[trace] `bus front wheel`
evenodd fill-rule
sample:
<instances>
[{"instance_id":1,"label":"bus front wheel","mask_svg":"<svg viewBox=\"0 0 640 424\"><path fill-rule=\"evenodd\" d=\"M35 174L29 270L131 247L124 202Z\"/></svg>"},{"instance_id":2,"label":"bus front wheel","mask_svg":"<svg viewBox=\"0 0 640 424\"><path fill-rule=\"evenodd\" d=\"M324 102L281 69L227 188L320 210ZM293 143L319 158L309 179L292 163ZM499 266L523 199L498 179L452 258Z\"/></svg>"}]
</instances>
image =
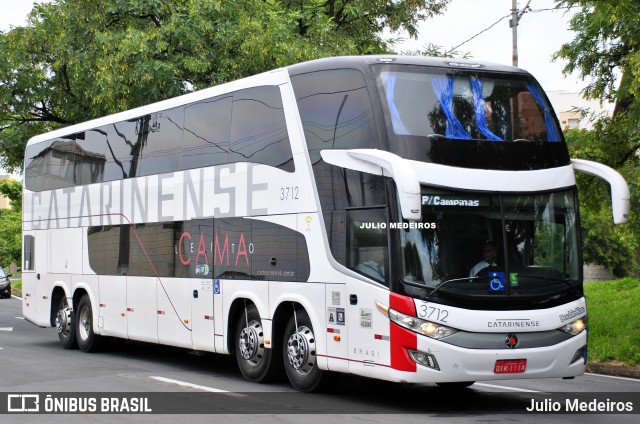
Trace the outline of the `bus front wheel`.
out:
<instances>
[{"instance_id":1,"label":"bus front wheel","mask_svg":"<svg viewBox=\"0 0 640 424\"><path fill-rule=\"evenodd\" d=\"M76 313L76 335L79 349L85 352L94 352L99 350L102 346L103 338L93 332L93 316L91 302L89 297L86 293L80 300Z\"/></svg>"},{"instance_id":2,"label":"bus front wheel","mask_svg":"<svg viewBox=\"0 0 640 424\"><path fill-rule=\"evenodd\" d=\"M283 344L283 360L287 376L293 387L300 391L309 392L318 391L327 385L328 373L319 369L317 363L316 340L310 318L305 310L296 310L290 318L286 326Z\"/></svg>"}]
</instances>

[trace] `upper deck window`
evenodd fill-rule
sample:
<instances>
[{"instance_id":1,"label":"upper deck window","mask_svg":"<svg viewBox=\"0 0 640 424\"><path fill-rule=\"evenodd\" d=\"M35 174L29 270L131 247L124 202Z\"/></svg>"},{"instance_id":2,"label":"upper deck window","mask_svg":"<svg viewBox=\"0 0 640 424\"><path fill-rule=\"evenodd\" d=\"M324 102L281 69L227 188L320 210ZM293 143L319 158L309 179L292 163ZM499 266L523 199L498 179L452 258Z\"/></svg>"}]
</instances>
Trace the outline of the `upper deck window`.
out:
<instances>
[{"instance_id":1,"label":"upper deck window","mask_svg":"<svg viewBox=\"0 0 640 424\"><path fill-rule=\"evenodd\" d=\"M541 94L541 90L531 81L521 78L509 78L493 75L471 74L458 73L454 75L421 73L412 71L394 71L381 71L380 78L389 112L393 132L398 135L408 135L465 140L484 140L493 142L532 141L559 142L560 138L549 106Z\"/></svg>"},{"instance_id":2,"label":"upper deck window","mask_svg":"<svg viewBox=\"0 0 640 424\"><path fill-rule=\"evenodd\" d=\"M291 80L296 96L301 117L308 149L311 155L313 164L319 157L318 152L324 149L379 148L372 105L364 76L360 71L353 69L334 69L292 76Z\"/></svg>"},{"instance_id":3,"label":"upper deck window","mask_svg":"<svg viewBox=\"0 0 640 424\"><path fill-rule=\"evenodd\" d=\"M385 116L390 151L404 158L453 166L482 169L521 170L533 170L567 165L569 161L568 153L552 109L538 84L529 75L518 73L483 72L479 70L453 70L421 66L399 65L377 65L373 68L377 75L379 94Z\"/></svg>"}]
</instances>

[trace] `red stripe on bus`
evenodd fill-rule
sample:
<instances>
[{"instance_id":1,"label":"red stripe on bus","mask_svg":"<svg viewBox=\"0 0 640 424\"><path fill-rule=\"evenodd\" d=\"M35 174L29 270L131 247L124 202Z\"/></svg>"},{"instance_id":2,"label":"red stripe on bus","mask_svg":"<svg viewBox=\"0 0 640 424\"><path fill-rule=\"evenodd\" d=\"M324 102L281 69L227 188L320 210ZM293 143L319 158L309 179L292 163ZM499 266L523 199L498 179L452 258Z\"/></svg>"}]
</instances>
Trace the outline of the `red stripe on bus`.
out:
<instances>
[{"instance_id":1,"label":"red stripe on bus","mask_svg":"<svg viewBox=\"0 0 640 424\"><path fill-rule=\"evenodd\" d=\"M393 322L389 321L390 329L390 344L391 368L401 371L416 372L417 366L415 362L409 356L407 349L417 350L417 334L401 327ZM390 296L390 307L393 309L408 315L416 316L415 305L412 298L391 293Z\"/></svg>"},{"instance_id":2,"label":"red stripe on bus","mask_svg":"<svg viewBox=\"0 0 640 424\"><path fill-rule=\"evenodd\" d=\"M389 304L390 308L407 315L413 316L417 316L415 306L414 299L410 297L404 296L394 293L390 293L390 300Z\"/></svg>"}]
</instances>

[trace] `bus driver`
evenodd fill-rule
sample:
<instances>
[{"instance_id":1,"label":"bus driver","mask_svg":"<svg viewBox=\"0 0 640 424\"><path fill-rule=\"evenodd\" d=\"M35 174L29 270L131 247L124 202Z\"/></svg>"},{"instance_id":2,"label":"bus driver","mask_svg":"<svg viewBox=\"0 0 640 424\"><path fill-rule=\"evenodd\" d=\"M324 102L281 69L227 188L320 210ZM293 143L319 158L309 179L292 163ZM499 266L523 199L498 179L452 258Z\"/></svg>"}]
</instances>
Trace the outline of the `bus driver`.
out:
<instances>
[{"instance_id":1,"label":"bus driver","mask_svg":"<svg viewBox=\"0 0 640 424\"><path fill-rule=\"evenodd\" d=\"M472 277L476 276L481 270L490 266L495 266L497 265L495 261L497 256L497 249L495 243L492 241L486 241L483 246L482 253L484 259L472 267L468 276Z\"/></svg>"}]
</instances>

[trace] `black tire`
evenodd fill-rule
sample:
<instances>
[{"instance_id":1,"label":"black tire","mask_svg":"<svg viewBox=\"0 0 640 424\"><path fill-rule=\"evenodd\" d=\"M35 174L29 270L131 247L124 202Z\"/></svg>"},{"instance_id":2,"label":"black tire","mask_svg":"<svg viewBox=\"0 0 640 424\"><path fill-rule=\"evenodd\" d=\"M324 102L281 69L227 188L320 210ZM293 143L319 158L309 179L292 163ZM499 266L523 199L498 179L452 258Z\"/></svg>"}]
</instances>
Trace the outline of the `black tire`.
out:
<instances>
[{"instance_id":1,"label":"black tire","mask_svg":"<svg viewBox=\"0 0 640 424\"><path fill-rule=\"evenodd\" d=\"M276 358L280 357L274 352L274 348L269 349L265 347L263 330L259 313L255 305L252 304L246 307L246 314L243 308L237 322L235 334L235 346L234 348L236 360L241 373L246 380L261 383L265 383L273 380L282 375L282 363Z\"/></svg>"},{"instance_id":2,"label":"black tire","mask_svg":"<svg viewBox=\"0 0 640 424\"><path fill-rule=\"evenodd\" d=\"M474 381L464 381L462 382L452 382L440 383L436 383L440 388L450 390L458 390L466 388L474 384L476 382Z\"/></svg>"},{"instance_id":3,"label":"black tire","mask_svg":"<svg viewBox=\"0 0 640 424\"><path fill-rule=\"evenodd\" d=\"M75 311L69 310L67 298L63 296L60 300L56 314L55 322L60 342L63 348L68 349L72 349L77 347L75 321Z\"/></svg>"},{"instance_id":4,"label":"black tire","mask_svg":"<svg viewBox=\"0 0 640 424\"><path fill-rule=\"evenodd\" d=\"M103 346L104 338L94 333L93 328L93 317L92 308L89 296L86 294L81 298L76 311L76 336L79 349L84 352L95 352L101 350Z\"/></svg>"},{"instance_id":5,"label":"black tire","mask_svg":"<svg viewBox=\"0 0 640 424\"><path fill-rule=\"evenodd\" d=\"M307 313L304 309L296 310L296 317L292 314L285 328L284 338L282 346L283 352L283 362L288 379L294 388L300 391L307 392L321 391L327 387L329 383L329 373L318 368L316 354L316 343L312 325ZM296 333L296 319L298 328Z\"/></svg>"}]
</instances>

